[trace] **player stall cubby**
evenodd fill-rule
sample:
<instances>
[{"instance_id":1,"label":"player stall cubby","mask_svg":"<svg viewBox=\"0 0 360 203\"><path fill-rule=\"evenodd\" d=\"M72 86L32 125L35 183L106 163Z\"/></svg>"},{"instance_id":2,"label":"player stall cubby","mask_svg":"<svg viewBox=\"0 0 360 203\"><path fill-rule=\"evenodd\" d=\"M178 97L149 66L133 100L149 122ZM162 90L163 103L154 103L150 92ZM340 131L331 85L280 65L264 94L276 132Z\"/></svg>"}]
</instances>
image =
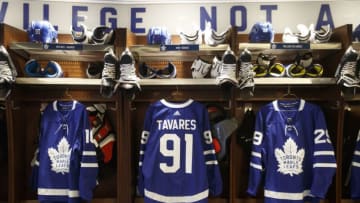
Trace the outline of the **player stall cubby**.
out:
<instances>
[{"instance_id":1,"label":"player stall cubby","mask_svg":"<svg viewBox=\"0 0 360 203\"><path fill-rule=\"evenodd\" d=\"M351 25L345 25L333 30L332 37L328 43L321 44L310 44L310 49L288 49L276 48L275 44L281 42L281 36L276 36L274 44L264 43L256 44L248 43L245 36L239 35L239 55L245 48L252 52L253 63L255 64L257 56L261 53L271 54L276 56L276 61L285 64L293 63L295 56L299 53L312 52L313 60L316 63L321 63L324 68L324 72L321 77L313 78L303 78L275 77L261 77L255 78L255 85L254 96L250 97L240 91L235 91L235 115L241 120L249 108L256 112L265 105L277 100L282 101L294 101L301 99L319 106L324 114L329 136L334 149L337 164L336 173L330 186L324 201L327 202L344 202L343 197L341 195L343 180L341 171L343 170L342 150L344 149L343 142L343 129L344 107L343 99L339 88L336 84L334 75L341 58L350 43L351 36ZM235 179L233 186L234 196L233 202L257 202L264 199L264 191L263 184L259 187L258 194L254 197L250 197L247 193L250 166L251 150L252 143L239 141L239 137L247 132L239 128L239 131L233 136L231 141L232 159L232 172L231 177Z\"/></svg>"},{"instance_id":2,"label":"player stall cubby","mask_svg":"<svg viewBox=\"0 0 360 203\"><path fill-rule=\"evenodd\" d=\"M131 201L136 202L144 202L143 197L138 195L137 190L138 181L137 178L139 174L138 171L139 165L141 137L145 120L145 114L151 104L162 99L171 102L179 103L187 101L189 99L199 102L205 106L216 105L223 109L224 116L229 120L232 114L231 112L232 108L231 97L233 93L233 88L227 88L224 89L217 85L215 79L208 76L204 78L192 78L191 67L194 61L199 58L210 63L216 56L221 58L225 51L232 46L233 32L230 40L223 44L216 46L210 46L203 44L198 45L197 50L183 50L161 51L159 45L148 45L143 36L135 36L129 33L127 45L133 54L136 60L137 72L139 72L139 67L144 63L159 71L170 62L176 66L176 77L168 79L159 78L145 79L139 81L142 90L136 93L134 98L125 95L124 107L125 119L125 124L126 134L130 136L130 144L128 150L131 156L132 167L131 172L132 183L131 188L132 192ZM229 202L230 198L231 182L230 171L232 166L229 161L229 155L224 153L223 157L217 160L220 169L223 185L221 194L215 197L211 196L208 202L219 203ZM179 36L174 35L172 38L172 46L177 46L181 47ZM224 151L228 152L227 140L222 140ZM200 154L195 154L192 156L203 156Z\"/></svg>"},{"instance_id":3,"label":"player stall cubby","mask_svg":"<svg viewBox=\"0 0 360 203\"><path fill-rule=\"evenodd\" d=\"M7 188L8 178L8 141L7 126L6 117L7 119L5 108L6 110L6 101L1 101L0 104L0 133L1 145L0 150L1 148L0 155L0 164L1 162L0 171L1 175L0 176L1 188L5 188L0 190L0 202L7 202L8 200L8 192Z\"/></svg>"},{"instance_id":4,"label":"player stall cubby","mask_svg":"<svg viewBox=\"0 0 360 203\"><path fill-rule=\"evenodd\" d=\"M136 195L136 188L138 183L137 179L138 175L138 168L140 148L141 138L143 128L145 120L145 114L151 104L161 99L164 99L169 102L182 103L186 101L190 98L205 105L212 104L222 105L226 109L226 114L230 115L228 106L229 102L222 96L224 95L219 88L213 85L190 86L186 85L182 85L180 81L175 81L171 84L163 84L159 91L159 85L143 85L141 93L137 94L136 99L132 101L123 102L128 106L124 109L128 119L125 126L129 130L126 134L131 135L131 142L130 149L132 157L132 165L131 176L133 180L132 191L132 198L134 202L143 202L142 197ZM223 185L222 192L220 196L210 198L210 202L228 202L229 198L230 183L229 174L230 167L228 158L224 157L222 160L218 160L218 165L220 169ZM202 155L197 153L193 156L200 156ZM212 94L207 94L208 90L212 92Z\"/></svg>"},{"instance_id":5,"label":"player stall cubby","mask_svg":"<svg viewBox=\"0 0 360 203\"><path fill-rule=\"evenodd\" d=\"M124 191L128 188L124 179L127 175L119 165L122 161L124 153L120 152L123 135L121 124L122 114L120 94L116 93L112 98L102 98L99 92L100 86L100 79L90 79L86 78L85 70L90 62L102 62L104 55L110 47L116 50L123 49L123 44L125 40L120 39L126 29L115 29L116 39L114 45L82 45L80 50L64 50L58 49L54 50L50 50L39 44L28 42L26 31L17 29L5 24L1 24L1 28L4 38L4 45L6 45L17 68L18 74L12 93L8 99L9 107L5 109L7 113L8 137L8 181L6 181L7 186L0 190L7 189L8 198L8 202L36 202L37 197L35 192L30 186L30 182L32 170L30 165L32 161L37 145L39 129L39 124L42 108L54 101L77 101L87 106L91 106L95 104L102 104L106 105L106 109L105 113L113 128L116 140L113 147L111 160L106 163L99 161L99 167L98 184L95 188L93 202L127 202L122 200ZM40 64L44 64L51 60L56 61L61 67L64 73L64 77L58 78L45 78L27 77L24 71L24 64L31 59L36 59ZM70 34L63 34L59 36L59 44L69 45L73 44Z\"/></svg>"},{"instance_id":6,"label":"player stall cubby","mask_svg":"<svg viewBox=\"0 0 360 203\"><path fill-rule=\"evenodd\" d=\"M342 185L341 183L342 191L342 198L350 201L349 199L358 197L358 192L353 192L351 188L358 184L356 180L357 172L358 164L357 166L358 160L356 157L358 156L358 144L359 128L357 122L360 116L358 88L343 88L344 102L344 108L343 131L343 135L342 139L343 145L343 152L342 157L343 163L341 173L342 171ZM359 42L352 42L351 46L358 54L360 50Z\"/></svg>"}]
</instances>

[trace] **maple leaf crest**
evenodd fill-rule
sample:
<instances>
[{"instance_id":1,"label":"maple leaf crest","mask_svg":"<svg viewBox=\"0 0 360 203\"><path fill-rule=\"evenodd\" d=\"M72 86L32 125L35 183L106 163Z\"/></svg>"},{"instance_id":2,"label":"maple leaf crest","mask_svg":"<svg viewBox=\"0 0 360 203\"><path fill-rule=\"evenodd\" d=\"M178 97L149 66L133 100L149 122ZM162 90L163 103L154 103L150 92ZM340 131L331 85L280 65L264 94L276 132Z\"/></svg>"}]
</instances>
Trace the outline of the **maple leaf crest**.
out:
<instances>
[{"instance_id":1,"label":"maple leaf crest","mask_svg":"<svg viewBox=\"0 0 360 203\"><path fill-rule=\"evenodd\" d=\"M278 169L277 171L283 174L292 176L294 175L298 175L303 172L302 165L303 160L305 155L305 150L303 149L298 150L298 146L297 145L292 138L288 138L284 145L283 146L283 152L281 149L277 148L275 150L275 155L276 159L278 162Z\"/></svg>"},{"instance_id":2,"label":"maple leaf crest","mask_svg":"<svg viewBox=\"0 0 360 203\"><path fill-rule=\"evenodd\" d=\"M61 173L64 174L69 172L69 168L70 160L71 149L69 144L65 137L63 137L60 141L57 146L57 150L53 148L49 148L48 150L48 154L51 161L51 166L53 171L57 173Z\"/></svg>"}]
</instances>

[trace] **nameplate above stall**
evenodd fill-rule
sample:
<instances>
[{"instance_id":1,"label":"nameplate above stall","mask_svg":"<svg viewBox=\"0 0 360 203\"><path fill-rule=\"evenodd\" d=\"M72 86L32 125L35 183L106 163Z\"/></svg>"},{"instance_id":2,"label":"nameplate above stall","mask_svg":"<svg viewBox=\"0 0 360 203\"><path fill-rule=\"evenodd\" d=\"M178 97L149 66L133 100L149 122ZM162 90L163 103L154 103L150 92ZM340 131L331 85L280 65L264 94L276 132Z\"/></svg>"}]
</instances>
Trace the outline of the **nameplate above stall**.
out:
<instances>
[{"instance_id":1,"label":"nameplate above stall","mask_svg":"<svg viewBox=\"0 0 360 203\"><path fill-rule=\"evenodd\" d=\"M273 49L310 49L310 43L271 43L270 48Z\"/></svg>"},{"instance_id":2,"label":"nameplate above stall","mask_svg":"<svg viewBox=\"0 0 360 203\"><path fill-rule=\"evenodd\" d=\"M176 44L172 45L160 45L160 51L199 51L199 45L197 44Z\"/></svg>"}]
</instances>

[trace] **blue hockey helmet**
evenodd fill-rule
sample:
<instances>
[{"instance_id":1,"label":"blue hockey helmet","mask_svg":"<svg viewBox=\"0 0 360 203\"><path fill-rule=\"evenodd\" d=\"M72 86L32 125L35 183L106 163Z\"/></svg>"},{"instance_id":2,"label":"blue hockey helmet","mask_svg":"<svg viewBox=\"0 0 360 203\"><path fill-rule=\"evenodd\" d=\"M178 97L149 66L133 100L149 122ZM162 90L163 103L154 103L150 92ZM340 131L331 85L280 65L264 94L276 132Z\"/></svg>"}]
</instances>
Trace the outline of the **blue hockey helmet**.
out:
<instances>
[{"instance_id":1,"label":"blue hockey helmet","mask_svg":"<svg viewBox=\"0 0 360 203\"><path fill-rule=\"evenodd\" d=\"M57 37L58 33L53 26L49 21L32 21L30 26L27 31L28 32L29 40L32 42L51 43L56 43L57 41Z\"/></svg>"},{"instance_id":2,"label":"blue hockey helmet","mask_svg":"<svg viewBox=\"0 0 360 203\"><path fill-rule=\"evenodd\" d=\"M273 42L274 36L274 31L271 23L269 22L263 22L265 23L256 22L251 29L249 36L249 41L252 43L266 43Z\"/></svg>"},{"instance_id":3,"label":"blue hockey helmet","mask_svg":"<svg viewBox=\"0 0 360 203\"><path fill-rule=\"evenodd\" d=\"M147 36L147 40L148 44L171 44L171 37L166 28L164 27L151 27L148 32Z\"/></svg>"}]
</instances>

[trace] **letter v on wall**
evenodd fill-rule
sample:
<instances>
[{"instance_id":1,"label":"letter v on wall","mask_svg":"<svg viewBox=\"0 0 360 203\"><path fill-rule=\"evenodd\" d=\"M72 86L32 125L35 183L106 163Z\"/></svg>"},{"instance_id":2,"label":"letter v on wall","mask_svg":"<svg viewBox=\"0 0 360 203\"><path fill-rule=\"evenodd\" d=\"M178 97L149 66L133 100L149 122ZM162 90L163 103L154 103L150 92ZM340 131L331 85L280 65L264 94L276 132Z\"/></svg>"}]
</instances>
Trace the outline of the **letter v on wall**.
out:
<instances>
[{"instance_id":1,"label":"letter v on wall","mask_svg":"<svg viewBox=\"0 0 360 203\"><path fill-rule=\"evenodd\" d=\"M0 15L0 22L3 23L5 18L6 12L7 12L8 2L2 2L1 6Z\"/></svg>"}]
</instances>

